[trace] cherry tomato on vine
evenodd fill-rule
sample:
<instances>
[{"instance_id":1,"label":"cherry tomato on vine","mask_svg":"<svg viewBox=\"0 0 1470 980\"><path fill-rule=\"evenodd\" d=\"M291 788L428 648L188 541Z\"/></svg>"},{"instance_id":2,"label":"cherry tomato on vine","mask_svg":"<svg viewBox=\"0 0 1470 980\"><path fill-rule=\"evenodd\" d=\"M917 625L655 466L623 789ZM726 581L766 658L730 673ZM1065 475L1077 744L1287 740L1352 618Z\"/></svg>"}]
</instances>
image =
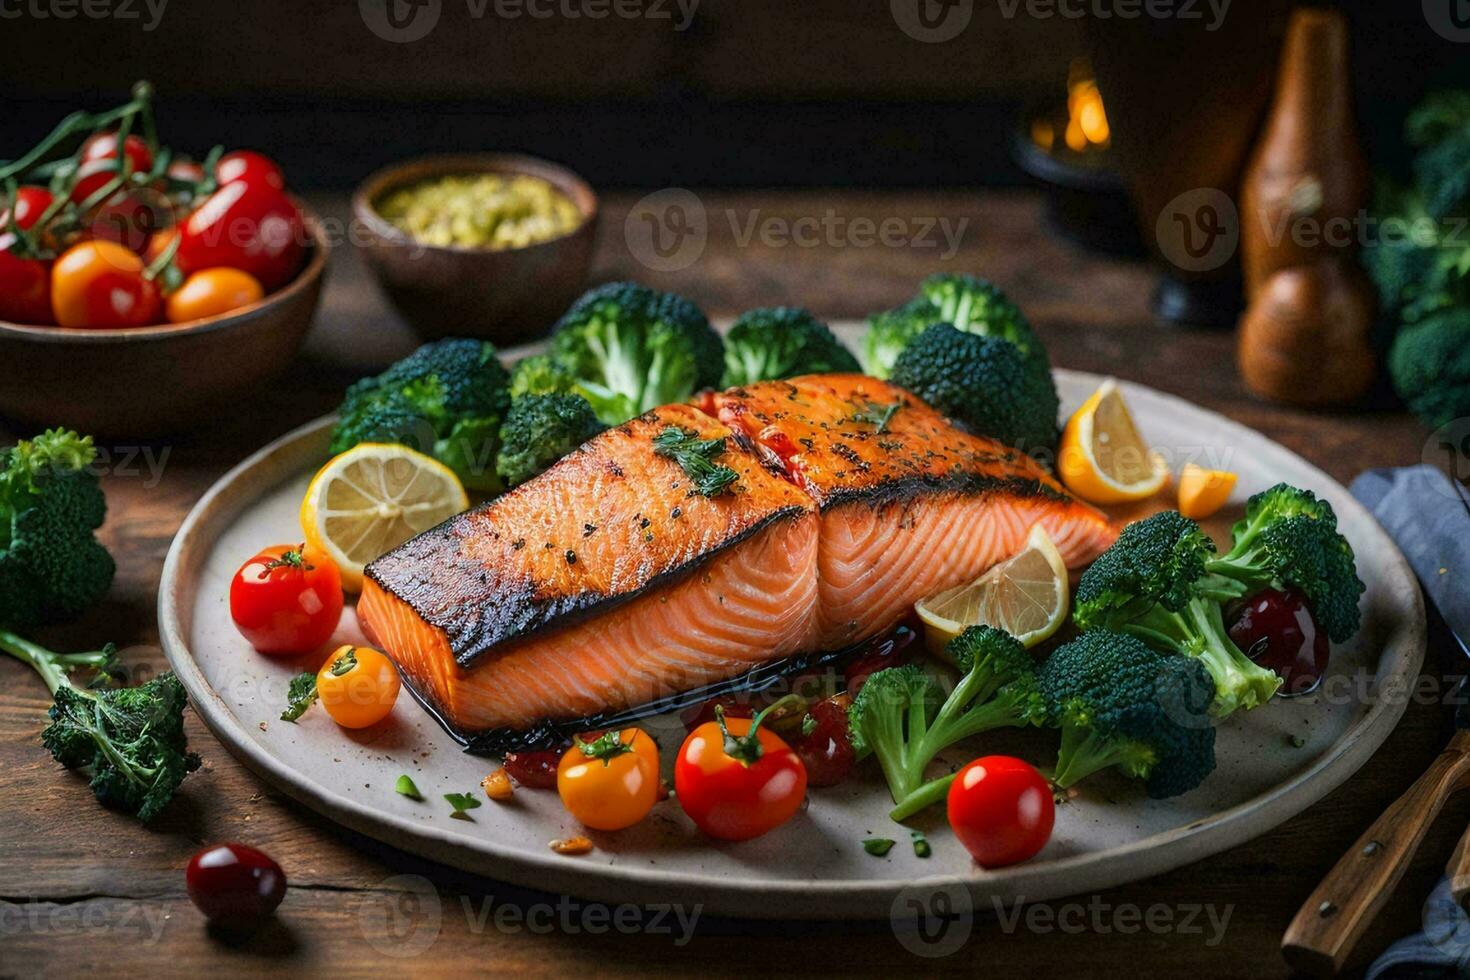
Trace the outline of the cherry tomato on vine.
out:
<instances>
[{"instance_id":1,"label":"cherry tomato on vine","mask_svg":"<svg viewBox=\"0 0 1470 980\"><path fill-rule=\"evenodd\" d=\"M23 324L39 325L54 323L54 318L51 309L49 264L40 260L22 257L9 250L15 239L10 235L0 234L0 319Z\"/></svg>"},{"instance_id":2,"label":"cherry tomato on vine","mask_svg":"<svg viewBox=\"0 0 1470 980\"><path fill-rule=\"evenodd\" d=\"M261 284L246 272L234 268L218 267L192 273L166 300L166 316L170 323L181 323L230 312L260 300L264 294Z\"/></svg>"},{"instance_id":3,"label":"cherry tomato on vine","mask_svg":"<svg viewBox=\"0 0 1470 980\"><path fill-rule=\"evenodd\" d=\"M327 658L317 674L317 694L324 708L337 724L346 728L359 729L376 724L391 713L401 686L396 667L388 657L374 648L347 646L339 647Z\"/></svg>"},{"instance_id":4,"label":"cherry tomato on vine","mask_svg":"<svg viewBox=\"0 0 1470 980\"><path fill-rule=\"evenodd\" d=\"M643 820L657 800L659 789L659 757L656 742L638 727L607 732L591 740L578 739L564 754L557 768L557 788L564 806L579 821L590 828L608 831L623 829Z\"/></svg>"},{"instance_id":5,"label":"cherry tomato on vine","mask_svg":"<svg viewBox=\"0 0 1470 980\"><path fill-rule=\"evenodd\" d=\"M73 202L81 203L119 175L117 163L119 158L117 133L108 132L95 134L83 143L79 157L78 175L69 197ZM130 134L123 142L122 152L126 155L130 172L146 172L153 167L153 156L146 142L139 136Z\"/></svg>"},{"instance_id":6,"label":"cherry tomato on vine","mask_svg":"<svg viewBox=\"0 0 1470 980\"><path fill-rule=\"evenodd\" d=\"M783 824L797 812L806 796L807 774L800 758L779 736L763 727L766 710L751 719L727 718L722 709L717 709L716 720L699 726L684 741L675 764L675 791L683 810L705 834L718 839L737 841L759 836Z\"/></svg>"},{"instance_id":7,"label":"cherry tomato on vine","mask_svg":"<svg viewBox=\"0 0 1470 980\"><path fill-rule=\"evenodd\" d=\"M9 231L11 215L13 209L16 226L23 230L30 230L49 206L53 203L54 197L47 188L33 185L24 185L17 188L13 204L0 212L0 232Z\"/></svg>"},{"instance_id":8,"label":"cherry tomato on vine","mask_svg":"<svg viewBox=\"0 0 1470 980\"><path fill-rule=\"evenodd\" d=\"M159 323L162 318L162 300L158 285L144 276L143 259L126 247L110 241L84 241L73 246L56 259L51 271L50 301L55 323L65 327L104 328L133 327Z\"/></svg>"},{"instance_id":9,"label":"cherry tomato on vine","mask_svg":"<svg viewBox=\"0 0 1470 980\"><path fill-rule=\"evenodd\" d=\"M182 158L175 158L166 168L165 173L169 178L179 181L197 184L205 180L205 173L202 165L192 159Z\"/></svg>"},{"instance_id":10,"label":"cherry tomato on vine","mask_svg":"<svg viewBox=\"0 0 1470 980\"><path fill-rule=\"evenodd\" d=\"M271 914L284 898L288 881L279 864L261 851L243 844L227 843L207 847L190 858L186 871L186 889L190 898L208 920L226 927L249 928Z\"/></svg>"},{"instance_id":11,"label":"cherry tomato on vine","mask_svg":"<svg viewBox=\"0 0 1470 980\"><path fill-rule=\"evenodd\" d=\"M268 292L289 281L300 268L305 250L305 225L299 209L282 191L263 183L236 181L216 189L181 225L179 246L175 258L178 268L187 275L202 269L223 266L241 269L255 277Z\"/></svg>"},{"instance_id":12,"label":"cherry tomato on vine","mask_svg":"<svg viewBox=\"0 0 1470 980\"><path fill-rule=\"evenodd\" d=\"M239 568L230 586L230 611L237 628L259 652L267 654L299 654L314 651L329 639L337 626L344 606L340 572L328 554L312 547L283 545L264 549Z\"/></svg>"},{"instance_id":13,"label":"cherry tomato on vine","mask_svg":"<svg viewBox=\"0 0 1470 980\"><path fill-rule=\"evenodd\" d=\"M1020 759L1004 756L987 756L972 761L957 772L948 792L947 801L948 819L957 837L983 868L996 868L1027 860L1040 851L1050 839L1055 817L1055 805L1051 787L1035 768Z\"/></svg>"},{"instance_id":14,"label":"cherry tomato on vine","mask_svg":"<svg viewBox=\"0 0 1470 980\"><path fill-rule=\"evenodd\" d=\"M90 211L88 217L91 238L119 243L139 254L145 254L154 235L172 225L174 209L170 201L163 195L149 188L130 188L114 195Z\"/></svg>"},{"instance_id":15,"label":"cherry tomato on vine","mask_svg":"<svg viewBox=\"0 0 1470 980\"><path fill-rule=\"evenodd\" d=\"M280 167L271 159L263 154L248 150L237 150L223 155L216 164L215 177L217 184L221 186L232 182L241 181L252 183L258 182L279 190L285 190L285 179Z\"/></svg>"}]
</instances>

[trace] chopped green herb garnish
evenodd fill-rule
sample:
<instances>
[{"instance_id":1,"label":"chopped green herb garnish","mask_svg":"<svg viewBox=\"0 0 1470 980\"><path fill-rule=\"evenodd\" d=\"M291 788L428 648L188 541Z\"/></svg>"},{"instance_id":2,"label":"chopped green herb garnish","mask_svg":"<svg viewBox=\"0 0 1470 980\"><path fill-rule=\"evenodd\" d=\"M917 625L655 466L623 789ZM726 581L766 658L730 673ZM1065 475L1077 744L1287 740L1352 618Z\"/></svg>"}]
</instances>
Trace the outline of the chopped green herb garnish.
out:
<instances>
[{"instance_id":1,"label":"chopped green herb garnish","mask_svg":"<svg viewBox=\"0 0 1470 980\"><path fill-rule=\"evenodd\" d=\"M395 792L401 795L420 802L425 800L420 791L410 776L406 774L399 776L395 784Z\"/></svg>"},{"instance_id":2,"label":"chopped green herb garnish","mask_svg":"<svg viewBox=\"0 0 1470 980\"><path fill-rule=\"evenodd\" d=\"M1304 747L1306 743L1306 739L1300 735L1294 734L1288 737L1289 742L1293 748L1300 748Z\"/></svg>"},{"instance_id":3,"label":"chopped green herb garnish","mask_svg":"<svg viewBox=\"0 0 1470 980\"><path fill-rule=\"evenodd\" d=\"M870 838L863 841L863 846L866 852L871 855L881 857L886 856L894 845L895 841L885 838Z\"/></svg>"},{"instance_id":4,"label":"chopped green herb garnish","mask_svg":"<svg viewBox=\"0 0 1470 980\"><path fill-rule=\"evenodd\" d=\"M911 832L912 845L915 855L920 858L927 858L931 856L932 851L931 847L924 834L920 831L915 830Z\"/></svg>"},{"instance_id":5,"label":"chopped green herb garnish","mask_svg":"<svg viewBox=\"0 0 1470 980\"><path fill-rule=\"evenodd\" d=\"M894 415L902 406L902 402L895 402L887 405L883 405L867 400L865 408L858 411L851 417L855 421L872 423L875 427L875 433L880 434L885 432Z\"/></svg>"},{"instance_id":6,"label":"chopped green herb garnish","mask_svg":"<svg viewBox=\"0 0 1470 980\"><path fill-rule=\"evenodd\" d=\"M480 800L471 793L446 793L443 798L454 808L451 817L466 820L471 819L465 811L481 807Z\"/></svg>"},{"instance_id":7,"label":"chopped green herb garnish","mask_svg":"<svg viewBox=\"0 0 1470 980\"><path fill-rule=\"evenodd\" d=\"M818 723L812 714L806 712L802 719L800 731L803 736L809 736L816 730Z\"/></svg>"},{"instance_id":8,"label":"chopped green herb garnish","mask_svg":"<svg viewBox=\"0 0 1470 980\"><path fill-rule=\"evenodd\" d=\"M349 672L356 667L358 663L354 648L348 647L344 653L333 661L330 670L333 676L341 676Z\"/></svg>"},{"instance_id":9,"label":"chopped green herb garnish","mask_svg":"<svg viewBox=\"0 0 1470 980\"><path fill-rule=\"evenodd\" d=\"M309 672L304 672L294 677L290 682L288 690L288 706L280 716L281 720L294 723L318 698L316 674Z\"/></svg>"},{"instance_id":10,"label":"chopped green herb garnish","mask_svg":"<svg viewBox=\"0 0 1470 980\"><path fill-rule=\"evenodd\" d=\"M711 497L724 493L738 480L738 474L732 468L713 462L726 451L725 438L700 440L696 431L670 425L655 436L653 441L655 454L675 460L694 484L691 493Z\"/></svg>"}]
</instances>

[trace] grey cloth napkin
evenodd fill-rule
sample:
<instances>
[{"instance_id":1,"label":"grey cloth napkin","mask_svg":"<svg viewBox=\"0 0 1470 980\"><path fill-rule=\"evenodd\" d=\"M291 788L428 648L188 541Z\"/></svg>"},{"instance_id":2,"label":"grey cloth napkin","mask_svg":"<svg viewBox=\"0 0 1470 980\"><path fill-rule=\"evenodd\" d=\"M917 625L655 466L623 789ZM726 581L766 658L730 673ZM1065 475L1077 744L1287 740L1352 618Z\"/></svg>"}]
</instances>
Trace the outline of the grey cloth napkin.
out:
<instances>
[{"instance_id":1,"label":"grey cloth napkin","mask_svg":"<svg viewBox=\"0 0 1470 980\"><path fill-rule=\"evenodd\" d=\"M1425 464L1411 467L1368 471L1357 478L1350 487L1352 494L1369 509L1402 550L1429 597L1463 645L1470 636L1470 501L1464 491L1441 471ZM1397 980L1470 977L1470 918L1454 901L1445 878L1428 898L1423 907L1423 931L1395 942L1367 969L1366 980Z\"/></svg>"}]
</instances>

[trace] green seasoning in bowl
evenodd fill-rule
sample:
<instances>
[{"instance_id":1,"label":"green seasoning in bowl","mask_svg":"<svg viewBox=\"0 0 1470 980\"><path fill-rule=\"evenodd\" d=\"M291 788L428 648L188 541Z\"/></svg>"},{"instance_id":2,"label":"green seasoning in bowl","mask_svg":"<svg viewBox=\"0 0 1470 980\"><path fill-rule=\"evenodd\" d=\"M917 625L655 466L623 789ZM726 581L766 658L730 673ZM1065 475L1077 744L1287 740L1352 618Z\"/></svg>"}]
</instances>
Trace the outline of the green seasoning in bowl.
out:
<instances>
[{"instance_id":1,"label":"green seasoning in bowl","mask_svg":"<svg viewBox=\"0 0 1470 980\"><path fill-rule=\"evenodd\" d=\"M544 179L525 175L484 174L465 176L443 176L404 187L385 194L375 209L392 224L423 243L435 246L500 250L523 247L563 237L582 223L584 217L572 200Z\"/></svg>"}]
</instances>

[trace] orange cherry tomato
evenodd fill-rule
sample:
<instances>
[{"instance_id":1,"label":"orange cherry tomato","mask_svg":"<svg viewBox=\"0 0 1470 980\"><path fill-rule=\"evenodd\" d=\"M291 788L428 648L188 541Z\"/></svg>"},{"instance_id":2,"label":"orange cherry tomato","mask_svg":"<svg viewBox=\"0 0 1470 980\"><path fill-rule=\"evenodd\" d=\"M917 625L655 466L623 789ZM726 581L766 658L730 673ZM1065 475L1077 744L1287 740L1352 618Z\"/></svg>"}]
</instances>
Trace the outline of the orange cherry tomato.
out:
<instances>
[{"instance_id":1,"label":"orange cherry tomato","mask_svg":"<svg viewBox=\"0 0 1470 980\"><path fill-rule=\"evenodd\" d=\"M151 235L143 252L143 258L146 265L150 265L157 261L179 234L177 226L171 226L157 231Z\"/></svg>"},{"instance_id":2,"label":"orange cherry tomato","mask_svg":"<svg viewBox=\"0 0 1470 980\"><path fill-rule=\"evenodd\" d=\"M189 276L184 283L166 299L166 313L169 323L180 323L223 314L259 301L265 295L261 283L248 273L230 267L217 267L199 271Z\"/></svg>"},{"instance_id":3,"label":"orange cherry tomato","mask_svg":"<svg viewBox=\"0 0 1470 980\"><path fill-rule=\"evenodd\" d=\"M594 829L610 831L623 829L639 822L650 812L657 799L659 788L659 761L657 745L650 735L637 727L609 732L589 741L580 739L564 754L557 770L557 788L565 808L583 824Z\"/></svg>"},{"instance_id":4,"label":"orange cherry tomato","mask_svg":"<svg viewBox=\"0 0 1470 980\"><path fill-rule=\"evenodd\" d=\"M355 729L368 727L381 721L392 711L400 689L400 680L393 662L381 652L367 647L346 645L332 652L317 674L317 692L323 707L339 726Z\"/></svg>"},{"instance_id":5,"label":"orange cherry tomato","mask_svg":"<svg viewBox=\"0 0 1470 980\"><path fill-rule=\"evenodd\" d=\"M675 790L682 809L705 834L718 839L736 841L755 838L785 823L799 810L804 799L808 780L803 762L782 738L762 726L765 711L753 718L728 718L720 707L716 707L716 720L702 724L688 735L675 762Z\"/></svg>"},{"instance_id":6,"label":"orange cherry tomato","mask_svg":"<svg viewBox=\"0 0 1470 980\"><path fill-rule=\"evenodd\" d=\"M51 280L51 306L57 323L64 327L112 328L142 326L161 322L163 305L159 289L152 280L145 278L143 261L139 255L114 241L92 240L73 245L54 262Z\"/></svg>"}]
</instances>

